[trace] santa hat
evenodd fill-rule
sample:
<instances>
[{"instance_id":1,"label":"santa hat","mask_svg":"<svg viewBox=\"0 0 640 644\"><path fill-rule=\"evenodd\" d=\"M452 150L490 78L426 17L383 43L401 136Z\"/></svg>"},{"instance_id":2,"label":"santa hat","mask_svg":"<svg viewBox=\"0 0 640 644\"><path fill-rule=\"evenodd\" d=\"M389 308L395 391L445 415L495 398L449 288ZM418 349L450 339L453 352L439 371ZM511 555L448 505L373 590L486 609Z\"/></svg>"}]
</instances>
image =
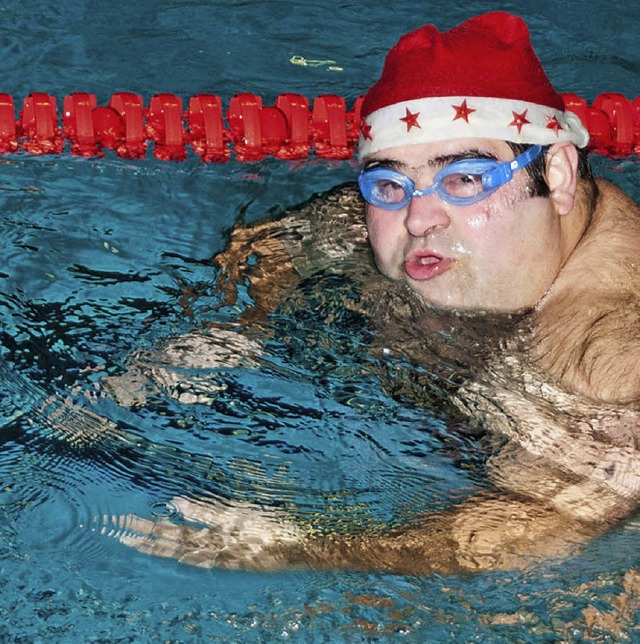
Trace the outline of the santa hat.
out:
<instances>
[{"instance_id":1,"label":"santa hat","mask_svg":"<svg viewBox=\"0 0 640 644\"><path fill-rule=\"evenodd\" d=\"M562 98L551 85L531 44L527 27L520 17L501 12L492 12L471 19L448 31L442 32L432 25L426 25L404 36L387 55L381 77L364 97L359 147L360 158L388 148L448 139L473 137L497 139L520 143L546 145L561 141L571 141L578 147L586 146L590 137L576 114L565 110Z\"/></svg>"}]
</instances>

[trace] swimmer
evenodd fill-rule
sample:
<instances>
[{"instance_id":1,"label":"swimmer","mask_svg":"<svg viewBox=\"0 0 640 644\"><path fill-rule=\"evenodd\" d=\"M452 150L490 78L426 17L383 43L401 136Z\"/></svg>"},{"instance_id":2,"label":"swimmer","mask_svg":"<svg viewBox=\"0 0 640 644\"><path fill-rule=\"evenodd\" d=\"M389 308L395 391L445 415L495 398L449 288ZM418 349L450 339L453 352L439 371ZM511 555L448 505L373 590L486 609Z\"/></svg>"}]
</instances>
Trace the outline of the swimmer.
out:
<instances>
[{"instance_id":1,"label":"swimmer","mask_svg":"<svg viewBox=\"0 0 640 644\"><path fill-rule=\"evenodd\" d=\"M175 504L189 525L123 518L121 540L144 551L198 565L270 570L287 567L379 569L406 573L451 572L523 566L532 560L571 553L587 540L636 511L640 492L640 207L612 184L593 177L587 158L588 133L549 81L531 45L528 30L521 19L500 11L477 16L444 33L429 24L402 37L386 58L381 77L368 92L362 106L359 191L344 185L275 221L234 229L228 249L217 258L229 302L233 300L235 284L248 277L255 306L244 315L249 325L282 303L297 282L320 271L342 271L357 278L374 317L378 312L381 342L411 353L415 363L426 359L430 330L450 312L461 327L499 319L513 328L489 356L482 372L467 378L451 393L452 404L473 421L507 439L505 447L490 458L489 473L495 483L495 494L474 497L402 529L375 534L311 536L284 516L261 517L258 509L243 506L229 519L230 510L182 499ZM253 521L261 536L247 539L245 551L241 529L234 544L221 539L228 523ZM394 315L412 315L416 341L394 338ZM400 305L389 313L389 302Z\"/></svg>"}]
</instances>

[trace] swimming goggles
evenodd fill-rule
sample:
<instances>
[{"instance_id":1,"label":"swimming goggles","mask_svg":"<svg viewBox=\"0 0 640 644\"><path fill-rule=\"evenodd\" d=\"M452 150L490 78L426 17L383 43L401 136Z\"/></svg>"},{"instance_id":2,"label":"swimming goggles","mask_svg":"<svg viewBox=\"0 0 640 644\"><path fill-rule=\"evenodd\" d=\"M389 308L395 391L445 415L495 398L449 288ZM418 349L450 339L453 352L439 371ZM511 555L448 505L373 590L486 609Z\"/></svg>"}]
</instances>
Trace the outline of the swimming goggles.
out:
<instances>
[{"instance_id":1,"label":"swimming goggles","mask_svg":"<svg viewBox=\"0 0 640 644\"><path fill-rule=\"evenodd\" d=\"M458 206L467 206L483 200L512 179L514 172L525 167L541 154L543 147L539 145L533 145L511 161L500 162L482 158L461 160L453 163L438 171L431 186L421 190L416 189L414 181L398 171L383 167L376 167L360 172L358 183L364 199L372 206L392 211L404 209L414 197L423 197L435 193L445 202Z\"/></svg>"}]
</instances>

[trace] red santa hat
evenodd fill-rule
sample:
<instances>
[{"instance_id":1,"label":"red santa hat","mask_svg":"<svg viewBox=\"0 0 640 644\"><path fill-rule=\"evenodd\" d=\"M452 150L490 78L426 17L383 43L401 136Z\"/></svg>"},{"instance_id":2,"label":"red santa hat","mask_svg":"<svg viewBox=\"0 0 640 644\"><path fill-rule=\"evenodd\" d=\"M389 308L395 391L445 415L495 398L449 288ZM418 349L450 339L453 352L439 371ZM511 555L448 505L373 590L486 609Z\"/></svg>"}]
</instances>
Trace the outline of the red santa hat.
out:
<instances>
[{"instance_id":1,"label":"red santa hat","mask_svg":"<svg viewBox=\"0 0 640 644\"><path fill-rule=\"evenodd\" d=\"M546 145L561 141L571 141L578 147L587 146L589 134L577 116L564 108L563 100L550 83L532 47L527 27L519 17L502 12L492 12L471 19L448 31L442 32L432 25L426 25L402 37L387 55L381 77L368 92L363 102L359 152L361 158L383 149L447 139L475 137L497 139L520 143Z\"/></svg>"}]
</instances>

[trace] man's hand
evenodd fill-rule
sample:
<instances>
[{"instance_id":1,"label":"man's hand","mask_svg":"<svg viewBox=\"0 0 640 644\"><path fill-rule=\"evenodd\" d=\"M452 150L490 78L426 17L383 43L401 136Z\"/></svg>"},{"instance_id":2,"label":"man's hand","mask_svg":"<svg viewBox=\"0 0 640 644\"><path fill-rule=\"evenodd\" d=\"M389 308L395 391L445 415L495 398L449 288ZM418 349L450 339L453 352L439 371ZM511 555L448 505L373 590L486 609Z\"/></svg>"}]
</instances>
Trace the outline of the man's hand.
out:
<instances>
[{"instance_id":1,"label":"man's hand","mask_svg":"<svg viewBox=\"0 0 640 644\"><path fill-rule=\"evenodd\" d=\"M221 272L217 284L226 305L235 305L238 299L238 286L247 285L247 291L253 302L249 316L261 318L276 309L286 294L300 279L292 263L291 258L282 237L274 233L281 224L272 222L266 222L252 227L239 226L233 230L230 241L225 251L216 256L214 261L219 267ZM286 232L291 235L291 231Z\"/></svg>"},{"instance_id":2,"label":"man's hand","mask_svg":"<svg viewBox=\"0 0 640 644\"><path fill-rule=\"evenodd\" d=\"M302 530L282 516L247 503L226 505L218 501L198 502L179 497L170 504L179 514L180 524L166 520L152 521L131 515L120 517L104 518L100 533L114 536L125 545L131 546L144 553L175 559L186 564L208 568L246 569L267 571L286 567L286 559L283 554L300 543L304 534Z\"/></svg>"}]
</instances>

